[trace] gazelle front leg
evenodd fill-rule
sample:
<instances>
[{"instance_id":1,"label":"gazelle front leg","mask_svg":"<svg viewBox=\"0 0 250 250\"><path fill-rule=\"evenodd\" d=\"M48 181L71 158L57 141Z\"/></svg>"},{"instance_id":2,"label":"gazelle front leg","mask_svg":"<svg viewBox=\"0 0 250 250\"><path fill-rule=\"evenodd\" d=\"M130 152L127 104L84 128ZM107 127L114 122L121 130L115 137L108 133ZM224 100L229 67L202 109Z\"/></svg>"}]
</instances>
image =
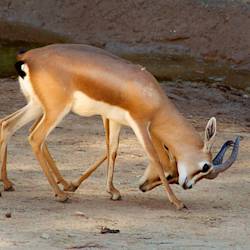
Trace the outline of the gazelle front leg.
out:
<instances>
[{"instance_id":1,"label":"gazelle front leg","mask_svg":"<svg viewBox=\"0 0 250 250\"><path fill-rule=\"evenodd\" d=\"M109 156L108 158L109 152L110 130L109 124L109 120L102 116L103 123L105 132L106 150L107 151L101 158L101 159L96 162L92 165L86 170L84 172L80 177L80 178L75 181L72 181L70 184L69 188L63 190L67 191L71 191L74 192L80 186L82 182L88 178L107 158L109 162ZM107 164L108 166L106 167L109 167L109 164ZM108 168L107 171L108 173Z\"/></svg>"},{"instance_id":2,"label":"gazelle front leg","mask_svg":"<svg viewBox=\"0 0 250 250\"><path fill-rule=\"evenodd\" d=\"M179 200L177 198L173 192L168 182L165 177L163 168L160 162L160 160L155 149L151 140L150 135L148 129L148 124L144 122L139 122L131 121L131 126L133 129L139 141L145 150L148 157L152 164L156 169L160 178L160 179L164 186L168 197L169 201L175 205L177 209L181 209L185 207L185 205Z\"/></svg>"},{"instance_id":3,"label":"gazelle front leg","mask_svg":"<svg viewBox=\"0 0 250 250\"><path fill-rule=\"evenodd\" d=\"M103 157L92 165L86 170L84 172L80 177L80 178L75 181L72 181L70 184L69 188L65 189L64 190L64 191L68 191L72 192L76 191L83 181L87 179L107 158L107 154L105 152L105 156L104 154Z\"/></svg>"},{"instance_id":4,"label":"gazelle front leg","mask_svg":"<svg viewBox=\"0 0 250 250\"><path fill-rule=\"evenodd\" d=\"M108 154L108 165L106 191L111 195L111 199L113 200L117 200L121 199L121 196L119 190L116 189L113 184L113 178L115 162L117 156L117 152L119 144L119 138L121 127L121 125L111 120L109 120L109 126L110 134L109 132L110 137L109 140L109 144L107 144L107 146L109 149L107 150Z\"/></svg>"}]
</instances>

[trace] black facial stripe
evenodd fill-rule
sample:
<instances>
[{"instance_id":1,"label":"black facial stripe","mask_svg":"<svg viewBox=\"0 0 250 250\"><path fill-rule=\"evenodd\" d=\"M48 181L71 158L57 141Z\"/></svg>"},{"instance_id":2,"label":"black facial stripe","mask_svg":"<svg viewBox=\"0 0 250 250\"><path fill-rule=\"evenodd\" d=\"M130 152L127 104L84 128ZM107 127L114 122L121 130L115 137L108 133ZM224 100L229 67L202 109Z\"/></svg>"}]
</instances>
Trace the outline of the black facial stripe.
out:
<instances>
[{"instance_id":1,"label":"black facial stripe","mask_svg":"<svg viewBox=\"0 0 250 250\"><path fill-rule=\"evenodd\" d=\"M203 171L199 170L195 172L192 176L192 178L196 175L202 172Z\"/></svg>"},{"instance_id":2,"label":"black facial stripe","mask_svg":"<svg viewBox=\"0 0 250 250\"><path fill-rule=\"evenodd\" d=\"M202 169L203 170L199 170L195 172L192 176L192 178L198 174L201 173L205 173L209 170L211 166L209 164L205 163Z\"/></svg>"}]
</instances>

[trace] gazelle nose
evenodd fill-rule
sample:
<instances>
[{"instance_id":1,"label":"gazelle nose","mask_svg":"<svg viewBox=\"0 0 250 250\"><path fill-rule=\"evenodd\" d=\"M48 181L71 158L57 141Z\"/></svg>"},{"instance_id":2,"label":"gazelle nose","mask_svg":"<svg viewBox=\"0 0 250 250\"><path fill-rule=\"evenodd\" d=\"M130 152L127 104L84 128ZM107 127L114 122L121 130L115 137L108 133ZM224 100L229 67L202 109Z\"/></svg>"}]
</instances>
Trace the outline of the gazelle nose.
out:
<instances>
[{"instance_id":1,"label":"gazelle nose","mask_svg":"<svg viewBox=\"0 0 250 250\"><path fill-rule=\"evenodd\" d=\"M183 185L182 184L183 189L188 190L186 189L191 189L193 185L188 185L188 183L186 180Z\"/></svg>"},{"instance_id":2,"label":"gazelle nose","mask_svg":"<svg viewBox=\"0 0 250 250\"><path fill-rule=\"evenodd\" d=\"M144 183L139 186L139 188L142 192L146 192L147 191L145 187L145 183L147 182Z\"/></svg>"}]
</instances>

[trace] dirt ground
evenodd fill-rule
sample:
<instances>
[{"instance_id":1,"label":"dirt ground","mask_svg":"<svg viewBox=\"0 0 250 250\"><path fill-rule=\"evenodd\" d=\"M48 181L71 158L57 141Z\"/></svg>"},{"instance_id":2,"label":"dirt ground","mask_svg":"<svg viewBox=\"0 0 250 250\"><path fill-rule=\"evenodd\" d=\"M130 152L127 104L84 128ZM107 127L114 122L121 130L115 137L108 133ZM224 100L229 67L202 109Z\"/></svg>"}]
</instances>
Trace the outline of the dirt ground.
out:
<instances>
[{"instance_id":1,"label":"dirt ground","mask_svg":"<svg viewBox=\"0 0 250 250\"><path fill-rule=\"evenodd\" d=\"M122 201L111 201L105 190L105 165L101 166L80 188L72 197L69 202L64 204L56 202L46 179L32 153L27 140L27 127L21 130L13 137L9 147L9 176L15 184L16 192L2 192L0 199L0 249L146 249L249 249L250 245L250 137L250 97L243 92L216 84L208 86L200 83L179 82L175 83L167 82L162 85L169 96L192 123L202 133L209 117L216 116L218 123L218 134L214 149L216 152L225 139L232 139L241 134L243 138L238 159L232 168L212 181L206 180L202 181L190 190L186 191L175 185L174 190L179 198L183 200L189 209L184 211L178 211L168 202L161 186L148 193L141 193L138 188L138 181L147 165L147 159L141 147L130 129L124 128L122 133L115 175L115 184L122 194ZM69 180L75 179L85 169L104 153L104 135L100 117L83 118L70 114L49 137L49 146L64 176ZM17 81L9 79L0 79L0 118L23 106L25 102L19 91ZM102 226L121 230L116 234L99 234ZM10 212L11 218L5 216Z\"/></svg>"}]
</instances>

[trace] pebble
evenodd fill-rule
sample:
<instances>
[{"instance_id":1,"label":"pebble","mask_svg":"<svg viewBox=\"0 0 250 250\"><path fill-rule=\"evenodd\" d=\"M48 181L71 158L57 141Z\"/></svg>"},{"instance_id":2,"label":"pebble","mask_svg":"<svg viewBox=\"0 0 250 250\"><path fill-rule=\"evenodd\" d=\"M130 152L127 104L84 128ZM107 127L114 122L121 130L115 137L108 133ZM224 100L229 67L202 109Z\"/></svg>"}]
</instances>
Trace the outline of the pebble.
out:
<instances>
[{"instance_id":1,"label":"pebble","mask_svg":"<svg viewBox=\"0 0 250 250\"><path fill-rule=\"evenodd\" d=\"M11 213L9 212L5 214L6 219L7 218L11 218Z\"/></svg>"},{"instance_id":2,"label":"pebble","mask_svg":"<svg viewBox=\"0 0 250 250\"><path fill-rule=\"evenodd\" d=\"M45 239L49 239L50 238L48 234L44 233L40 236L40 238Z\"/></svg>"},{"instance_id":3,"label":"pebble","mask_svg":"<svg viewBox=\"0 0 250 250\"><path fill-rule=\"evenodd\" d=\"M87 217L83 212L78 211L76 212L75 213L76 216L84 217L84 218L88 219L88 215Z\"/></svg>"},{"instance_id":4,"label":"pebble","mask_svg":"<svg viewBox=\"0 0 250 250\"><path fill-rule=\"evenodd\" d=\"M107 227L101 227L100 233L103 234L112 233L110 234L120 233L120 230L118 229L111 229Z\"/></svg>"},{"instance_id":5,"label":"pebble","mask_svg":"<svg viewBox=\"0 0 250 250\"><path fill-rule=\"evenodd\" d=\"M67 236L71 238L73 237L77 237L78 235L74 233L69 233Z\"/></svg>"}]
</instances>

